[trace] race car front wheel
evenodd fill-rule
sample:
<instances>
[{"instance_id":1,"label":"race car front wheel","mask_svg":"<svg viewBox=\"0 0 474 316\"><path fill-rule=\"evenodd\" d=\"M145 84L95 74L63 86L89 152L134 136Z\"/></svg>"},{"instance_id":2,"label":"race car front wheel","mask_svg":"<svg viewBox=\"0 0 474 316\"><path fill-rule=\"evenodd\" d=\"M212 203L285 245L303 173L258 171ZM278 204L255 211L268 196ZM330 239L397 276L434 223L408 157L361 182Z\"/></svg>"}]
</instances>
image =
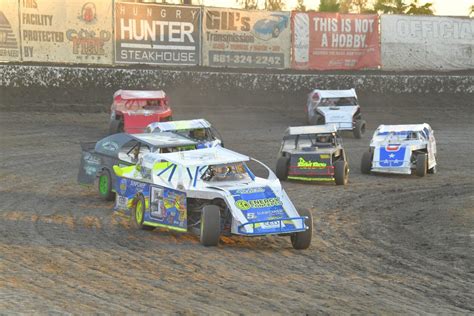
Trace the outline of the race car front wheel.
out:
<instances>
[{"instance_id":1,"label":"race car front wheel","mask_svg":"<svg viewBox=\"0 0 474 316\"><path fill-rule=\"evenodd\" d=\"M288 157L283 156L278 159L276 167L276 174L279 179L283 181L283 180L287 180L288 176L289 158L290 157Z\"/></svg>"},{"instance_id":2,"label":"race car front wheel","mask_svg":"<svg viewBox=\"0 0 474 316\"><path fill-rule=\"evenodd\" d=\"M152 227L144 225L144 220L146 208L145 200L143 196L139 195L136 200L135 203L134 207L132 211L130 220L131 220L132 227L133 227L137 229L150 230L154 229L154 227Z\"/></svg>"},{"instance_id":3,"label":"race car front wheel","mask_svg":"<svg viewBox=\"0 0 474 316\"><path fill-rule=\"evenodd\" d=\"M207 246L217 246L219 241L220 235L220 208L215 205L207 205L203 207L201 215L200 237L200 241L202 245Z\"/></svg>"},{"instance_id":4,"label":"race car front wheel","mask_svg":"<svg viewBox=\"0 0 474 316\"><path fill-rule=\"evenodd\" d=\"M295 233L291 235L291 241L293 248L299 250L306 249L310 246L312 237L313 225L313 221L311 212L307 209L302 209L299 213L300 216L306 216L305 224L308 228L307 230L300 232Z\"/></svg>"},{"instance_id":5,"label":"race car front wheel","mask_svg":"<svg viewBox=\"0 0 474 316\"><path fill-rule=\"evenodd\" d=\"M366 151L365 153L364 151L361 161L361 173L364 174L370 174L371 169L372 165L372 152L368 151Z\"/></svg>"},{"instance_id":6,"label":"race car front wheel","mask_svg":"<svg viewBox=\"0 0 474 316\"><path fill-rule=\"evenodd\" d=\"M100 173L99 177L98 186L98 191L100 196L107 201L113 201L115 197L115 193L112 190L112 181L110 173L107 169L105 169Z\"/></svg>"},{"instance_id":7,"label":"race car front wheel","mask_svg":"<svg viewBox=\"0 0 474 316\"><path fill-rule=\"evenodd\" d=\"M336 161L335 164L335 181L336 185L343 185L347 184L348 180L349 170L348 162L340 160L342 161Z\"/></svg>"},{"instance_id":8,"label":"race car front wheel","mask_svg":"<svg viewBox=\"0 0 474 316\"><path fill-rule=\"evenodd\" d=\"M421 153L416 156L416 175L420 177L422 177L426 175L427 171L427 156L425 153Z\"/></svg>"}]
</instances>

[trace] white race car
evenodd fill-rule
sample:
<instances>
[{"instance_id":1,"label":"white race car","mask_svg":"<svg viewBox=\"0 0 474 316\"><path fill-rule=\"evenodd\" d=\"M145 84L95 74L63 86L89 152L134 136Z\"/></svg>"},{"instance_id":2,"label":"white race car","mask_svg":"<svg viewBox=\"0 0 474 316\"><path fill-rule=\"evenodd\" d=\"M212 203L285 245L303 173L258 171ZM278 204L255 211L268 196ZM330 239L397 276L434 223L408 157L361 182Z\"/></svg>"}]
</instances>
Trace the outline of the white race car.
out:
<instances>
[{"instance_id":1,"label":"white race car","mask_svg":"<svg viewBox=\"0 0 474 316\"><path fill-rule=\"evenodd\" d=\"M219 145L224 148L222 138L217 130L205 119L194 119L192 120L171 121L165 122L156 122L148 125L146 131L150 133L165 132L170 132L189 138L198 143L197 148L213 147Z\"/></svg>"},{"instance_id":2,"label":"white race car","mask_svg":"<svg viewBox=\"0 0 474 316\"><path fill-rule=\"evenodd\" d=\"M346 90L320 90L316 89L309 94L306 107L306 111L308 115L308 122L312 125L321 125L328 124L335 125L338 131L353 131L354 137L360 139L365 132L366 128L366 123L362 118L360 108L355 90L354 89Z\"/></svg>"},{"instance_id":3,"label":"white race car","mask_svg":"<svg viewBox=\"0 0 474 316\"><path fill-rule=\"evenodd\" d=\"M151 153L144 155L142 161L136 165L123 167L113 166L117 176L116 199L116 209L129 215L133 226L144 229L156 227L165 227L172 230L196 232L200 237L201 243L206 246L217 246L221 234L228 235L260 236L273 234L290 236L294 249L304 249L310 246L312 235L312 216L308 210L297 211L274 174L269 168L256 160L219 146L204 149L170 153ZM249 165L251 161L266 170L268 178L257 177L250 169Z\"/></svg>"},{"instance_id":4,"label":"white race car","mask_svg":"<svg viewBox=\"0 0 474 316\"><path fill-rule=\"evenodd\" d=\"M372 172L394 173L401 174L411 174L413 169L420 178L428 173L435 173L437 164L436 161L436 142L433 131L429 125L425 123L424 124L404 125L380 125L376 130L371 141L369 150L363 154L361 162L361 172L365 174Z\"/></svg>"}]
</instances>

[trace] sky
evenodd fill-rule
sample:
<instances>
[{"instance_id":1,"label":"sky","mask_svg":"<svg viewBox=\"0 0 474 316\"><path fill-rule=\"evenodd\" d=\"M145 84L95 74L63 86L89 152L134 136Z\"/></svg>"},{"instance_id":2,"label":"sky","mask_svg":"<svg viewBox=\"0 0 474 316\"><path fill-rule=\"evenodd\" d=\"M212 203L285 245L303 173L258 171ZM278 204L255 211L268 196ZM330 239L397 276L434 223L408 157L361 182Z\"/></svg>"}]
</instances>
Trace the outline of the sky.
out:
<instances>
[{"instance_id":1,"label":"sky","mask_svg":"<svg viewBox=\"0 0 474 316\"><path fill-rule=\"evenodd\" d=\"M468 15L470 6L474 4L474 0L433 0L427 1L423 0L419 0L419 4L423 4L427 2L432 2L434 5L436 15L455 15L466 16ZM232 7L239 7L237 0L197 0L198 3L200 1L207 6ZM316 9L319 5L320 0L304 0L305 5L309 9ZM297 0L284 0L288 4L285 9L290 10L296 6ZM262 4L265 0L259 0ZM404 2L412 2L407 0ZM194 0L193 3L197 2Z\"/></svg>"}]
</instances>

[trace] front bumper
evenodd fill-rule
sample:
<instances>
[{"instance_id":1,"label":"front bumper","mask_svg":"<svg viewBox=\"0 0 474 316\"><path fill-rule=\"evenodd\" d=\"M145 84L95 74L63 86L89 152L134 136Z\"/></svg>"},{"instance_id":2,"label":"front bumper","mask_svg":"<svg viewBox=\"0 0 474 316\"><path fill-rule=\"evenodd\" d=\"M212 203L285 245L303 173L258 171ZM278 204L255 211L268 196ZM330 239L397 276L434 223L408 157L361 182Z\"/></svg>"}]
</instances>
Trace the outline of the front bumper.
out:
<instances>
[{"instance_id":1,"label":"front bumper","mask_svg":"<svg viewBox=\"0 0 474 316\"><path fill-rule=\"evenodd\" d=\"M412 171L411 168L407 167L397 167L383 168L378 167L370 169L372 170L370 171L380 173L401 174L411 174Z\"/></svg>"},{"instance_id":2,"label":"front bumper","mask_svg":"<svg viewBox=\"0 0 474 316\"><path fill-rule=\"evenodd\" d=\"M238 234L249 236L256 236L276 234L283 234L299 232L305 231L309 228L305 224L305 220L309 217L305 216L300 217L295 217L282 219L270 220L255 221L246 223L238 226Z\"/></svg>"}]
</instances>

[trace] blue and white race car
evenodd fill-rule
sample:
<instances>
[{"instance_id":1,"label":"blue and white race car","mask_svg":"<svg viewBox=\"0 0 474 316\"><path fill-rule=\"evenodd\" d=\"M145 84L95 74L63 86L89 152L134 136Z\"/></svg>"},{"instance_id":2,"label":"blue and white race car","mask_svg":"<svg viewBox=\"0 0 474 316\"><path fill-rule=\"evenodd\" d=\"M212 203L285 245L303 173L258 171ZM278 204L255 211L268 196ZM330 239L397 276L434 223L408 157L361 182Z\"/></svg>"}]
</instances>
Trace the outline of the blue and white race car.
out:
<instances>
[{"instance_id":1,"label":"blue and white race car","mask_svg":"<svg viewBox=\"0 0 474 316\"><path fill-rule=\"evenodd\" d=\"M205 119L195 119L191 120L187 120L163 122L156 122L148 125L146 131L150 133L165 132L169 132L177 134L181 136L189 138L198 143L198 148L213 147L218 145L223 146L222 138L217 130Z\"/></svg>"},{"instance_id":2,"label":"blue and white race car","mask_svg":"<svg viewBox=\"0 0 474 316\"><path fill-rule=\"evenodd\" d=\"M305 249L310 246L312 235L312 216L308 210L298 211L288 197L274 173L265 165L247 156L217 146L217 147L170 153L150 153L145 155L139 164L126 167L113 166L117 176L116 199L116 209L129 216L132 224L136 228L147 229L155 227L162 227L182 232L191 231L199 234L201 243L206 246L217 246L221 235L240 235L247 236L280 235L290 236L294 249ZM249 168L249 163L255 163L269 175L265 178L256 176Z\"/></svg>"},{"instance_id":3,"label":"blue and white race car","mask_svg":"<svg viewBox=\"0 0 474 316\"><path fill-rule=\"evenodd\" d=\"M344 90L324 90L314 89L308 96L306 107L306 112L308 116L308 123L312 125L321 125L328 124L335 125L338 131L352 131L355 138L360 139L366 131L366 121L362 119L361 110L356 93L354 89Z\"/></svg>"},{"instance_id":4,"label":"blue and white race car","mask_svg":"<svg viewBox=\"0 0 474 316\"><path fill-rule=\"evenodd\" d=\"M411 174L414 170L417 176L423 177L428 173L435 173L437 164L436 159L436 142L433 131L427 123L422 124L404 125L380 125L376 130L371 141L369 150L363 154L361 162L361 172L367 174L374 172L406 174Z\"/></svg>"},{"instance_id":5,"label":"blue and white race car","mask_svg":"<svg viewBox=\"0 0 474 316\"><path fill-rule=\"evenodd\" d=\"M289 23L289 17L287 14L283 14L273 13L267 18L256 21L253 27L254 33L258 38L265 39L267 40L273 38L277 38L284 29L286 29Z\"/></svg>"}]
</instances>

